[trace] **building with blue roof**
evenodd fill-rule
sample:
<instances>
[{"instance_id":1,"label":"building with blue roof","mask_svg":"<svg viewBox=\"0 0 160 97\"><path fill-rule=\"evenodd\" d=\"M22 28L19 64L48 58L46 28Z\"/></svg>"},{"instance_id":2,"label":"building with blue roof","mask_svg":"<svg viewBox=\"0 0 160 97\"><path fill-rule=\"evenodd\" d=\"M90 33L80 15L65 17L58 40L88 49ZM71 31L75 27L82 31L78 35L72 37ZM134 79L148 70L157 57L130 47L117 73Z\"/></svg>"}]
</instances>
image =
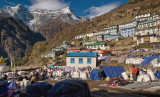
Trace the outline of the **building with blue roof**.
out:
<instances>
[{"instance_id":1,"label":"building with blue roof","mask_svg":"<svg viewBox=\"0 0 160 97\"><path fill-rule=\"evenodd\" d=\"M97 67L98 63L97 65L98 59L98 53L96 52L69 52L66 56L66 66L68 66L78 68L85 67L89 66L93 68Z\"/></svg>"}]
</instances>

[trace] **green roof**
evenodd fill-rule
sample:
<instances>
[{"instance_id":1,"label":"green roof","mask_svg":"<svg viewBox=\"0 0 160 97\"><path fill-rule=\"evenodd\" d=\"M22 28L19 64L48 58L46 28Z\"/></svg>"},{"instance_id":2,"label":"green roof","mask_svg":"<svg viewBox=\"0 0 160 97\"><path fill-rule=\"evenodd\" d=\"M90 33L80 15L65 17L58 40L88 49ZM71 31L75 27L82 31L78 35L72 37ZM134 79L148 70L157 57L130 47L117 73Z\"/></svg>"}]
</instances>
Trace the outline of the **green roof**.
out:
<instances>
[{"instance_id":1,"label":"green roof","mask_svg":"<svg viewBox=\"0 0 160 97\"><path fill-rule=\"evenodd\" d=\"M103 42L99 43L93 43L86 45L88 46L99 45L105 45L106 43L107 42Z\"/></svg>"},{"instance_id":2,"label":"green roof","mask_svg":"<svg viewBox=\"0 0 160 97\"><path fill-rule=\"evenodd\" d=\"M104 35L105 36L110 35L110 33L108 34L98 34L100 35Z\"/></svg>"},{"instance_id":3,"label":"green roof","mask_svg":"<svg viewBox=\"0 0 160 97\"><path fill-rule=\"evenodd\" d=\"M56 49L65 49L62 47L56 47Z\"/></svg>"},{"instance_id":4,"label":"green roof","mask_svg":"<svg viewBox=\"0 0 160 97\"><path fill-rule=\"evenodd\" d=\"M89 42L98 41L96 40L87 40L85 41L83 42Z\"/></svg>"}]
</instances>

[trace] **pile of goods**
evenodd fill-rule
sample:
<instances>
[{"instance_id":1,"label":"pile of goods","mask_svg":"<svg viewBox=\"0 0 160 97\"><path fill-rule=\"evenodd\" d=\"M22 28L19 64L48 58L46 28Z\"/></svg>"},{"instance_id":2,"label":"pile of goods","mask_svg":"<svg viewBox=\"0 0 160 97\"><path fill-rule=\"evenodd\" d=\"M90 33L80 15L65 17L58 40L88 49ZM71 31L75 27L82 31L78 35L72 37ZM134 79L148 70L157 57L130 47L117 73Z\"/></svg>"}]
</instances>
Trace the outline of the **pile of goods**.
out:
<instances>
[{"instance_id":1,"label":"pile of goods","mask_svg":"<svg viewBox=\"0 0 160 97\"><path fill-rule=\"evenodd\" d=\"M111 86L124 86L130 83L128 81L123 79L123 77L119 76L117 77L115 77L110 80L112 81L106 82L106 85Z\"/></svg>"}]
</instances>

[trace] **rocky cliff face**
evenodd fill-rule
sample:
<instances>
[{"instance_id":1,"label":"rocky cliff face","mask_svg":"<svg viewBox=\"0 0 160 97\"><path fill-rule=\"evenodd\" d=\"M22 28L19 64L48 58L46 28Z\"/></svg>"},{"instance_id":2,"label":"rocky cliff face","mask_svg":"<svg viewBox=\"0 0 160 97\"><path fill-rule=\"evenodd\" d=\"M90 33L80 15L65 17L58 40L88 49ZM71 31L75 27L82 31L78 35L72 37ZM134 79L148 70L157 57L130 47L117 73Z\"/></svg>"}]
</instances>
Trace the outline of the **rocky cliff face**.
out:
<instances>
[{"instance_id":1,"label":"rocky cliff face","mask_svg":"<svg viewBox=\"0 0 160 97\"><path fill-rule=\"evenodd\" d=\"M72 25L59 19L51 19L49 20L48 20L40 24L39 28L37 29L37 33L38 32L42 35L47 39L49 39L58 32L66 28L71 26Z\"/></svg>"},{"instance_id":2,"label":"rocky cliff face","mask_svg":"<svg viewBox=\"0 0 160 97\"><path fill-rule=\"evenodd\" d=\"M18 19L11 17L12 16L2 15L0 13L0 49L1 51L0 56L4 56L6 57L10 56L14 58L14 60L18 60L17 59L24 56L26 51L26 50L30 50L33 44L37 41L44 40L44 38L40 35L37 33L32 32L25 24Z\"/></svg>"}]
</instances>

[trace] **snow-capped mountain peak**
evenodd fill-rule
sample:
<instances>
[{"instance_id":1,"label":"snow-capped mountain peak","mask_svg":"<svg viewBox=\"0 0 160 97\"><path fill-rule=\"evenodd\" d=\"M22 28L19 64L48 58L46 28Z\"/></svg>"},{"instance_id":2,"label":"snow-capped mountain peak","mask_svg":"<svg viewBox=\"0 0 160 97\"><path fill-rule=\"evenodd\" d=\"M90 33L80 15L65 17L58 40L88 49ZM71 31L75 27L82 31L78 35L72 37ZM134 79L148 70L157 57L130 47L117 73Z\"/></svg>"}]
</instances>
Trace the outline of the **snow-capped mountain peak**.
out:
<instances>
[{"instance_id":1,"label":"snow-capped mountain peak","mask_svg":"<svg viewBox=\"0 0 160 97\"><path fill-rule=\"evenodd\" d=\"M65 13L72 13L69 7L68 7L61 9L62 12Z\"/></svg>"},{"instance_id":2,"label":"snow-capped mountain peak","mask_svg":"<svg viewBox=\"0 0 160 97\"><path fill-rule=\"evenodd\" d=\"M2 9L1 8L1 13L9 14L10 15L20 19L21 20L26 24L31 20L33 19L33 17L28 10L26 10L23 6L19 4L20 5L18 5L14 7L6 6Z\"/></svg>"},{"instance_id":3,"label":"snow-capped mountain peak","mask_svg":"<svg viewBox=\"0 0 160 97\"><path fill-rule=\"evenodd\" d=\"M11 7L7 6L0 10L0 13L3 13L8 14L15 17L20 19L21 20L31 28L31 30L36 31L36 30L39 26L42 23L49 19L53 19L58 18L68 23L73 24L73 23L85 21L85 19L83 18L78 17L74 12L75 11L73 11L68 7L62 9L54 10L40 9L33 11L29 11L23 7L23 6L19 4L20 5L14 6L16 7Z\"/></svg>"}]
</instances>

